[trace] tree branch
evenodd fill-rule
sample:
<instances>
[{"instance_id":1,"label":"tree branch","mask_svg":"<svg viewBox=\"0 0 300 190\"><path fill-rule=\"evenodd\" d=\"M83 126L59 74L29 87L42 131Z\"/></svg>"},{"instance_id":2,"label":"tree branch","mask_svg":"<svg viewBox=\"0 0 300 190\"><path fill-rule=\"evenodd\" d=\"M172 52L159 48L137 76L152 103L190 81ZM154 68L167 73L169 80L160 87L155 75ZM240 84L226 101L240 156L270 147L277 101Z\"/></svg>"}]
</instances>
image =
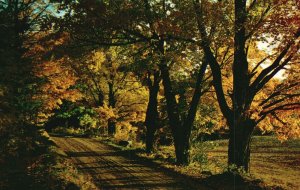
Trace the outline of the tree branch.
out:
<instances>
[{"instance_id":1,"label":"tree branch","mask_svg":"<svg viewBox=\"0 0 300 190\"><path fill-rule=\"evenodd\" d=\"M296 82L294 83L293 83L288 86L284 88L281 88L274 92L267 98L262 102L258 105L261 106L263 106L265 104L270 100L275 97L278 96L282 95L281 93L284 91L286 91L294 87L299 85L300 83L300 82Z\"/></svg>"},{"instance_id":2,"label":"tree branch","mask_svg":"<svg viewBox=\"0 0 300 190\"><path fill-rule=\"evenodd\" d=\"M277 57L270 66L269 66L261 71L261 72L253 82L250 86L250 90L256 92L257 92L257 90L258 86L267 75L275 69L280 66L280 63L281 61L287 53L291 45L291 43L289 43L285 48Z\"/></svg>"},{"instance_id":3,"label":"tree branch","mask_svg":"<svg viewBox=\"0 0 300 190\"><path fill-rule=\"evenodd\" d=\"M251 12L249 11L252 10L257 3L257 0L253 0L250 4L247 10L247 12Z\"/></svg>"},{"instance_id":4,"label":"tree branch","mask_svg":"<svg viewBox=\"0 0 300 190\"><path fill-rule=\"evenodd\" d=\"M283 110L292 110L298 108L300 108L300 102L295 102L297 103L289 103L281 105L266 111L262 111L259 115L266 115L276 111Z\"/></svg>"},{"instance_id":5,"label":"tree branch","mask_svg":"<svg viewBox=\"0 0 300 190\"><path fill-rule=\"evenodd\" d=\"M264 20L264 19L267 14L271 9L270 5L268 5L268 6L261 15L259 20L258 21L253 27L246 37L246 39L249 39L255 32L259 26Z\"/></svg>"},{"instance_id":6,"label":"tree branch","mask_svg":"<svg viewBox=\"0 0 300 190\"><path fill-rule=\"evenodd\" d=\"M287 100L288 99L290 99L296 97L300 97L300 94L287 94L289 95L285 95L284 97L274 101L274 102L271 103L262 107L264 108L262 109L266 109L271 107L277 104Z\"/></svg>"},{"instance_id":7,"label":"tree branch","mask_svg":"<svg viewBox=\"0 0 300 190\"><path fill-rule=\"evenodd\" d=\"M256 64L256 66L251 70L250 75L253 76L254 76L256 72L255 72L257 68L269 58L270 58L271 55L269 55Z\"/></svg>"},{"instance_id":8,"label":"tree branch","mask_svg":"<svg viewBox=\"0 0 300 190\"><path fill-rule=\"evenodd\" d=\"M272 116L281 123L281 124L286 125L287 123L280 119L274 111L273 113L271 113Z\"/></svg>"},{"instance_id":9,"label":"tree branch","mask_svg":"<svg viewBox=\"0 0 300 190\"><path fill-rule=\"evenodd\" d=\"M292 58L294 56L292 55L291 55L283 61L283 63L273 70L269 75L265 76L259 84L258 83L255 89L254 88L254 93L256 93L263 88L263 86L273 78L280 70L284 68L284 66L286 66Z\"/></svg>"},{"instance_id":10,"label":"tree branch","mask_svg":"<svg viewBox=\"0 0 300 190\"><path fill-rule=\"evenodd\" d=\"M195 9L197 23L199 32L200 32L202 39L200 42L200 45L204 51L206 58L209 63L211 70L212 68L213 80L213 84L216 91L217 98L222 112L227 119L230 119L232 115L233 114L226 101L223 89L222 80L221 70L220 66L212 52L210 48L209 41L207 37L206 28L205 28L202 16L202 11L201 9L199 0L195 0L193 1L194 7L194 11Z\"/></svg>"}]
</instances>

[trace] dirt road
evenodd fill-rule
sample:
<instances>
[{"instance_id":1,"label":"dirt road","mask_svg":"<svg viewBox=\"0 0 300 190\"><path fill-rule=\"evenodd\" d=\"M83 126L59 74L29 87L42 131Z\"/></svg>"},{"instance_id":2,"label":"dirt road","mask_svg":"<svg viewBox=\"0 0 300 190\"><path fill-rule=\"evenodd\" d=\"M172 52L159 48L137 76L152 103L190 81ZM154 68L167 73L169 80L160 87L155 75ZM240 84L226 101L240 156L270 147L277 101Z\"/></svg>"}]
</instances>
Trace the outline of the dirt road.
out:
<instances>
[{"instance_id":1,"label":"dirt road","mask_svg":"<svg viewBox=\"0 0 300 190\"><path fill-rule=\"evenodd\" d=\"M185 179L179 176L173 175L169 173L168 174L163 170L137 160L133 158L125 157L124 153L93 139L83 138L73 138L53 137L53 139L58 146L67 153L67 154L79 171L91 176L99 189L183 189L187 190L192 189L202 189L204 190L209 189L204 186L193 186Z\"/></svg>"}]
</instances>

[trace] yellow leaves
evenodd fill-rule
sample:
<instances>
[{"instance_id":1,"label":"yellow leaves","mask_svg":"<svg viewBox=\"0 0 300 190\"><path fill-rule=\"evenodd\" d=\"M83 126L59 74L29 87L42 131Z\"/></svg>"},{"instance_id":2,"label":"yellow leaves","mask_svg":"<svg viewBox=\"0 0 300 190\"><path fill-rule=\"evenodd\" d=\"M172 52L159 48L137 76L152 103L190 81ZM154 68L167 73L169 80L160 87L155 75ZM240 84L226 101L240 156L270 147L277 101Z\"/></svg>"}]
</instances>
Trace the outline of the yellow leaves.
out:
<instances>
[{"instance_id":1,"label":"yellow leaves","mask_svg":"<svg viewBox=\"0 0 300 190\"><path fill-rule=\"evenodd\" d=\"M76 102L76 101L81 99L84 96L77 90L67 90L61 94L61 98L65 100L71 101L72 102Z\"/></svg>"},{"instance_id":2,"label":"yellow leaves","mask_svg":"<svg viewBox=\"0 0 300 190\"><path fill-rule=\"evenodd\" d=\"M276 134L277 134L279 139L296 138L300 138L300 123L299 119L300 115L299 110L293 110L295 111L288 113L290 114L282 113L278 113L278 117L282 118L281 119L281 121L276 120L276 118L274 118L273 123L276 129Z\"/></svg>"},{"instance_id":3,"label":"yellow leaves","mask_svg":"<svg viewBox=\"0 0 300 190\"><path fill-rule=\"evenodd\" d=\"M100 124L101 126L105 126L107 125L107 121L110 119L112 119L116 118L116 116L114 112L114 109L110 107L108 107L105 103L103 106L96 108L93 109L98 113L99 117Z\"/></svg>"},{"instance_id":4,"label":"yellow leaves","mask_svg":"<svg viewBox=\"0 0 300 190\"><path fill-rule=\"evenodd\" d=\"M269 115L266 119L262 121L258 127L264 133L274 131L280 141L284 141L288 139L300 138L300 123L299 119L300 115L298 111L294 110L295 111L291 111L288 115L286 112L277 112L276 115Z\"/></svg>"},{"instance_id":5,"label":"yellow leaves","mask_svg":"<svg viewBox=\"0 0 300 190\"><path fill-rule=\"evenodd\" d=\"M63 103L61 99L58 99L57 102L58 105L61 105Z\"/></svg>"},{"instance_id":6,"label":"yellow leaves","mask_svg":"<svg viewBox=\"0 0 300 190\"><path fill-rule=\"evenodd\" d=\"M43 110L50 112L55 109L58 109L63 102L63 100L74 102L82 98L82 94L76 89L71 89L71 87L75 85L78 78L76 77L74 72L69 64L71 60L67 57L63 57L63 58L55 60L53 59L49 61L45 61L36 65L34 72L36 76L44 80L45 81L39 88L40 93L33 98L43 100Z\"/></svg>"},{"instance_id":7,"label":"yellow leaves","mask_svg":"<svg viewBox=\"0 0 300 190\"><path fill-rule=\"evenodd\" d=\"M269 132L273 130L273 126L272 125L269 117L268 117L258 125L258 127L263 134L267 132Z\"/></svg>"},{"instance_id":8,"label":"yellow leaves","mask_svg":"<svg viewBox=\"0 0 300 190\"><path fill-rule=\"evenodd\" d=\"M99 72L103 63L107 60L106 59L105 55L103 51L95 51L91 56L91 62L88 66L88 68L94 72Z\"/></svg>"},{"instance_id":9,"label":"yellow leaves","mask_svg":"<svg viewBox=\"0 0 300 190\"><path fill-rule=\"evenodd\" d=\"M119 122L118 122L116 126L117 130L116 129L115 139L118 140L129 140L130 138L130 134L134 132L135 131L136 131L135 127L132 127L132 126L129 122L123 121Z\"/></svg>"},{"instance_id":10,"label":"yellow leaves","mask_svg":"<svg viewBox=\"0 0 300 190\"><path fill-rule=\"evenodd\" d=\"M41 110L39 113L38 111L37 118L37 119L36 123L43 123L47 121L49 117L50 117L54 114L50 113L45 113L44 109L42 113Z\"/></svg>"},{"instance_id":11,"label":"yellow leaves","mask_svg":"<svg viewBox=\"0 0 300 190\"><path fill-rule=\"evenodd\" d=\"M102 51L97 51L95 52L94 52L93 56L93 60L94 62L98 62L100 65L106 60L105 55L106 54Z\"/></svg>"},{"instance_id":12,"label":"yellow leaves","mask_svg":"<svg viewBox=\"0 0 300 190\"><path fill-rule=\"evenodd\" d=\"M175 95L176 102L179 103L180 95L176 94L178 95Z\"/></svg>"}]
</instances>

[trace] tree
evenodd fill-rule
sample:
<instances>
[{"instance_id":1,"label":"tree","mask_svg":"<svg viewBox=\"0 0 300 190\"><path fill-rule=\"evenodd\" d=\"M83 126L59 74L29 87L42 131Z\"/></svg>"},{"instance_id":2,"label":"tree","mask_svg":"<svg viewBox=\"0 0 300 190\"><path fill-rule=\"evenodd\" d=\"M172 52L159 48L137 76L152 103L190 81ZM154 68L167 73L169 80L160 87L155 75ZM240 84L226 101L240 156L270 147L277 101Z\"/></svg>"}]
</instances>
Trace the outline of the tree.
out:
<instances>
[{"instance_id":1,"label":"tree","mask_svg":"<svg viewBox=\"0 0 300 190\"><path fill-rule=\"evenodd\" d=\"M130 128L137 123L144 119L146 91L144 87L143 88L129 67L131 63L131 58L129 58L124 48L120 47L112 47L110 48L100 48L86 55L81 58L77 59L76 63L73 63L73 67L81 81L80 83L87 85L88 91L85 92L85 98L87 102L95 102L90 104L91 107L102 110L106 107L115 113L109 118L104 117L107 119L105 128L106 128L109 135L113 136L118 132L118 128L123 128L122 125L126 126ZM103 120L103 118L99 118L99 120Z\"/></svg>"},{"instance_id":2,"label":"tree","mask_svg":"<svg viewBox=\"0 0 300 190\"><path fill-rule=\"evenodd\" d=\"M35 40L33 37L39 30L38 25L41 24L41 20L47 8L47 3L38 0L30 1L0 1L0 11L1 17L0 21L1 47L0 73L1 75L0 82L1 90L3 90L3 97L1 104L3 103L3 113L10 113L20 119L14 120L17 122L23 122L28 123L32 122L35 109L38 107L38 103L32 100L31 97L34 93L34 87L36 83L36 79L31 73L32 69L31 58L26 55L28 48ZM32 10L36 9L36 11Z\"/></svg>"},{"instance_id":3,"label":"tree","mask_svg":"<svg viewBox=\"0 0 300 190\"><path fill-rule=\"evenodd\" d=\"M160 79L160 75L159 71L155 71L152 75L150 71L147 74L147 84L149 93L148 97L149 97L147 108L145 121L146 129L146 152L150 153L151 152L153 151L154 137L156 132L159 127L159 123L158 102L158 96ZM153 77L150 76L153 75Z\"/></svg>"},{"instance_id":4,"label":"tree","mask_svg":"<svg viewBox=\"0 0 300 190\"><path fill-rule=\"evenodd\" d=\"M89 47L92 49L100 46L126 46L139 44L144 46L139 51L140 54L146 51L152 52L152 55L159 59L158 65L160 71L166 99L167 100L168 116L173 134L175 144L176 154L178 164L186 164L188 160L189 138L196 112L198 103L201 96L202 80L204 78L207 62L203 61L203 66L199 69L197 79L198 81L195 86L194 97L191 101L189 111L185 116L181 118L173 89L169 71L169 65L174 58L169 57L171 51L177 51L178 53L185 48L187 43L194 43L190 36L191 32L187 29L191 26L186 15L180 12L178 7L174 9L174 3L166 1L134 1L128 0L117 4L111 1L102 1L104 2L93 1L93 3L81 2L66 2L66 6L62 6L64 10L72 13L67 13L64 18L66 24L58 26L69 32L73 42L71 46ZM187 26L181 28L179 24L187 24ZM182 20L177 18L183 18Z\"/></svg>"},{"instance_id":5,"label":"tree","mask_svg":"<svg viewBox=\"0 0 300 190\"><path fill-rule=\"evenodd\" d=\"M293 66L298 56L296 55L299 50L299 37L300 33L299 24L299 14L293 10L298 6L291 1L278 2L280 1L251 1L249 4L247 0L240 1L236 0L233 2L234 20L231 24L234 28L232 48L234 52L232 67L233 77L233 92L229 94L232 105L228 106L228 100L223 89L221 70L216 54L212 52L211 47L212 43L207 34L207 29L203 20L204 10L203 6L210 3L203 1L193 0L199 31L201 35L201 46L206 56L213 74L213 82L220 108L229 125L230 135L228 153L228 165L233 164L246 170L249 168L250 150L249 146L253 130L258 124L270 114L275 114L276 118L278 112L285 111L296 111L299 107L299 103L295 97L299 97L298 83L284 83L289 80L281 80L277 86L255 109L252 104L254 99L267 84L277 73L288 65ZM273 44L277 44L278 48L274 49L274 54L263 59L257 63L251 63L248 59L248 51L254 43L267 38L274 38ZM221 12L225 2L211 2L224 16L231 13ZM269 64L258 73L257 69L268 60ZM296 76L289 72L288 78L292 78ZM281 35L280 40L275 36ZM286 11L289 11L289 15L286 15ZM288 27L290 31L284 31ZM254 65L251 71L252 64Z\"/></svg>"},{"instance_id":6,"label":"tree","mask_svg":"<svg viewBox=\"0 0 300 190\"><path fill-rule=\"evenodd\" d=\"M40 80L34 76L33 71L34 64L32 58L27 54L30 46L36 42L35 36L42 30L42 19L48 11L48 2L37 0L25 0L21 1L15 0L1 0L0 4L0 90L0 147L1 174L7 166L16 166L19 160L24 161L24 157L29 155L32 156L33 151L37 146L39 134L36 125L37 111L40 107L40 101L33 98L36 93L37 86Z\"/></svg>"},{"instance_id":7,"label":"tree","mask_svg":"<svg viewBox=\"0 0 300 190\"><path fill-rule=\"evenodd\" d=\"M74 88L78 79L72 69L71 64L72 60L66 56L62 56L61 52L56 51L56 47L61 45L68 38L67 35L63 34L60 36L54 37L52 33L41 33L35 37L36 41L34 45L30 46L28 51L26 55L32 58L33 68L33 72L35 76L39 79L39 83L36 87L36 93L33 97L33 99L40 102L41 104L40 108L36 111L38 114L38 122L42 123L46 121L49 116L53 115L54 110L59 109L63 102L64 101L76 102L76 101L81 99L82 95L78 89Z\"/></svg>"}]
</instances>

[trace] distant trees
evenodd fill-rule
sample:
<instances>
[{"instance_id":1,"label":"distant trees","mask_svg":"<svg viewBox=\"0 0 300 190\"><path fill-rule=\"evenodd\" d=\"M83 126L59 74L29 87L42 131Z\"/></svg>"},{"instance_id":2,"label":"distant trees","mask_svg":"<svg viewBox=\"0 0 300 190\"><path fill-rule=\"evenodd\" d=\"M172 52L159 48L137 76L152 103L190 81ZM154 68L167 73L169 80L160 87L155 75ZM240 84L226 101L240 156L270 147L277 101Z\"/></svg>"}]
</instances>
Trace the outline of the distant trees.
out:
<instances>
[{"instance_id":1,"label":"distant trees","mask_svg":"<svg viewBox=\"0 0 300 190\"><path fill-rule=\"evenodd\" d=\"M82 86L84 86L85 101L90 104L89 106L101 112L102 115L104 110L108 112L112 112L115 114L107 114L112 117L102 118L100 114L98 120L101 120L101 125L106 122L105 126L101 126L101 128L105 128L106 133L111 136L118 135L119 129L124 127L123 131L132 131L131 126L144 120L146 109L146 90L134 75L128 68L130 64L129 60L123 58L128 54L124 54L124 49L119 47L113 47L109 48L100 48L79 58L74 61L72 66L76 72L76 75L81 79L77 82Z\"/></svg>"}]
</instances>

